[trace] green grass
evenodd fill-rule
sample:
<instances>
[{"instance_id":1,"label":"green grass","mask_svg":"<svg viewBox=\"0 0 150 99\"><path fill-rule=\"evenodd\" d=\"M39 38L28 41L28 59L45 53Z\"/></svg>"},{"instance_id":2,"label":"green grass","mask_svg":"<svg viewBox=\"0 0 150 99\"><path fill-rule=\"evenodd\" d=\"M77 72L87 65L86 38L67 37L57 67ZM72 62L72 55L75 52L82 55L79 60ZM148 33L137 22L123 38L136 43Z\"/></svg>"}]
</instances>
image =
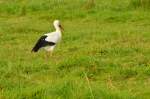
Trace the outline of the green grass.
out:
<instances>
[{"instance_id":1,"label":"green grass","mask_svg":"<svg viewBox=\"0 0 150 99\"><path fill-rule=\"evenodd\" d=\"M149 9L150 7L150 0L131 0L131 7L132 5L135 9L136 8Z\"/></svg>"},{"instance_id":2,"label":"green grass","mask_svg":"<svg viewBox=\"0 0 150 99\"><path fill-rule=\"evenodd\" d=\"M18 0L1 0L0 3L0 99L94 99L105 99L149 99L150 95L150 54L150 14L148 6L143 7L139 5L139 0L94 0L94 4L89 4L92 0L51 0L26 0L22 1ZM52 25L53 19L60 19L65 29L61 43L56 48L53 56L47 60L45 58L45 53L42 49L38 54L31 53L31 50L37 39L46 32L54 30ZM86 78L85 72L90 83L90 87ZM91 95L89 87L93 90Z\"/></svg>"}]
</instances>

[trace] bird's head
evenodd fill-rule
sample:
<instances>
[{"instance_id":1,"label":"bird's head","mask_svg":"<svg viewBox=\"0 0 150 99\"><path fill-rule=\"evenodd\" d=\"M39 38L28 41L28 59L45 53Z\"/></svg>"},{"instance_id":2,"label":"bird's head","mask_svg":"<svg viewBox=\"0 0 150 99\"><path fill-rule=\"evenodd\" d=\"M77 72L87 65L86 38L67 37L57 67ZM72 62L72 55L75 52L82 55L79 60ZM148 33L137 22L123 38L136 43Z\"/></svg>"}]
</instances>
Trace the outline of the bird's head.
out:
<instances>
[{"instance_id":1,"label":"bird's head","mask_svg":"<svg viewBox=\"0 0 150 99\"><path fill-rule=\"evenodd\" d=\"M64 30L59 20L54 20L53 24L56 29Z\"/></svg>"}]
</instances>

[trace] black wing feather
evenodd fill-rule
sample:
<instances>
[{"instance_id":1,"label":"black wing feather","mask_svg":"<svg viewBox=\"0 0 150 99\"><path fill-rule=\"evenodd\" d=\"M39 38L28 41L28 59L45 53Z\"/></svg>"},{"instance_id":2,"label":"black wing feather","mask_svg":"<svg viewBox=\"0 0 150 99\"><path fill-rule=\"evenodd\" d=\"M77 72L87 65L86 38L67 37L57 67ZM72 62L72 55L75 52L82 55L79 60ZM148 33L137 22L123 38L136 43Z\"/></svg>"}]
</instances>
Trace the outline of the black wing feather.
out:
<instances>
[{"instance_id":1,"label":"black wing feather","mask_svg":"<svg viewBox=\"0 0 150 99\"><path fill-rule=\"evenodd\" d=\"M47 36L45 34L43 37L42 35L35 45L32 50L32 52L36 52L41 48L49 45L50 46L56 45L54 44L56 43L52 42L45 41L45 39Z\"/></svg>"}]
</instances>

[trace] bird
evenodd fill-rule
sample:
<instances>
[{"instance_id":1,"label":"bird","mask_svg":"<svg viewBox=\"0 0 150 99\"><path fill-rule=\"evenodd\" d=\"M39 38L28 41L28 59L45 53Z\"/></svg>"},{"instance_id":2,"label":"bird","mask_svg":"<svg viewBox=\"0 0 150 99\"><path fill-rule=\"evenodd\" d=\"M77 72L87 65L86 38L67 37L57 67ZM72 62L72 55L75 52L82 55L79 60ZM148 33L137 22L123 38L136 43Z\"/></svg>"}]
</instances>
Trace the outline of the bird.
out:
<instances>
[{"instance_id":1,"label":"bird","mask_svg":"<svg viewBox=\"0 0 150 99\"><path fill-rule=\"evenodd\" d=\"M47 51L45 52L48 52L48 56L52 56L53 51L58 42L60 42L60 41L62 37L62 31L64 30L59 20L54 20L53 25L55 29L55 31L54 32L46 33L39 38L35 45L32 49L31 52L37 52L42 48L43 48Z\"/></svg>"}]
</instances>

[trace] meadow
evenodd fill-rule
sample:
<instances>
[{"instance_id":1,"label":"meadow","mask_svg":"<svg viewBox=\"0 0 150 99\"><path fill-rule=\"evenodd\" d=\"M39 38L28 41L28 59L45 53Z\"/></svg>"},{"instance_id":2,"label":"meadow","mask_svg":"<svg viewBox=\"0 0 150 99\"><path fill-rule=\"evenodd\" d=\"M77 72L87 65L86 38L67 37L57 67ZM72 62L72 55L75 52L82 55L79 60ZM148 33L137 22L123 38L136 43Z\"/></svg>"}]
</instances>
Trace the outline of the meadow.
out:
<instances>
[{"instance_id":1,"label":"meadow","mask_svg":"<svg viewBox=\"0 0 150 99\"><path fill-rule=\"evenodd\" d=\"M0 0L0 99L149 99L150 95L150 0ZM54 30L52 23L56 19L60 19L64 28L63 37L61 43L56 48L52 57L45 59L45 52L42 48L38 53L31 53L31 50L38 38L43 34Z\"/></svg>"}]
</instances>

